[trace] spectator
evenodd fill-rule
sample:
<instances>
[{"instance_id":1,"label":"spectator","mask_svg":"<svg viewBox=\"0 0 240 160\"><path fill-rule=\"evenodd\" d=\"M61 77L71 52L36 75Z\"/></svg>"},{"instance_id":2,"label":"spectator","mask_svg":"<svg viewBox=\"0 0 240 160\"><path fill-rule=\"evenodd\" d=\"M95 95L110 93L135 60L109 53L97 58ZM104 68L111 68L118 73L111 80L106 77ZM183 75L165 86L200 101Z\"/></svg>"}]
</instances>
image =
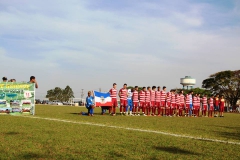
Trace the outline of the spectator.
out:
<instances>
[{"instance_id":1,"label":"spectator","mask_svg":"<svg viewBox=\"0 0 240 160\"><path fill-rule=\"evenodd\" d=\"M2 78L3 82L7 82L7 77L4 77Z\"/></svg>"},{"instance_id":2,"label":"spectator","mask_svg":"<svg viewBox=\"0 0 240 160\"><path fill-rule=\"evenodd\" d=\"M35 83L35 88L38 88L38 84L35 78L35 76L31 76L30 79L29 83Z\"/></svg>"}]
</instances>

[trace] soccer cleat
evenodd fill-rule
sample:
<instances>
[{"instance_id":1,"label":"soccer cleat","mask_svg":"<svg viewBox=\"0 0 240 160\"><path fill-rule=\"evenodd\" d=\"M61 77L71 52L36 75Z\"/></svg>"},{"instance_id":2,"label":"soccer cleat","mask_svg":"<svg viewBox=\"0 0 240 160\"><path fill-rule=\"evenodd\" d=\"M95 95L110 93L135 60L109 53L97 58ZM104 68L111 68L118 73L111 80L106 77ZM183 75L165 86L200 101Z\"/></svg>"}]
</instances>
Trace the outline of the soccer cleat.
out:
<instances>
[{"instance_id":1,"label":"soccer cleat","mask_svg":"<svg viewBox=\"0 0 240 160\"><path fill-rule=\"evenodd\" d=\"M143 114L143 116L148 116L145 114Z\"/></svg>"},{"instance_id":2,"label":"soccer cleat","mask_svg":"<svg viewBox=\"0 0 240 160\"><path fill-rule=\"evenodd\" d=\"M140 116L140 114L137 115Z\"/></svg>"}]
</instances>

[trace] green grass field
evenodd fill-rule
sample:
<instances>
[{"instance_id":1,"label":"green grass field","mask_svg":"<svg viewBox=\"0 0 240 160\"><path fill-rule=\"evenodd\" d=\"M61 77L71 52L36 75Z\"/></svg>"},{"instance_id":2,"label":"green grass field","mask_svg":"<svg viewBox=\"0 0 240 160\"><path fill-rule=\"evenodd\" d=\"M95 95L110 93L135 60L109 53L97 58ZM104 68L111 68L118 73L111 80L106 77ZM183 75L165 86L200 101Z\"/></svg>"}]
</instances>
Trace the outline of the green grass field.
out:
<instances>
[{"instance_id":1,"label":"green grass field","mask_svg":"<svg viewBox=\"0 0 240 160\"><path fill-rule=\"evenodd\" d=\"M225 114L225 118L188 118L184 117L180 118L176 117L137 117L100 115L100 108L95 109L95 116L91 117L78 115L79 111L86 111L85 108L66 106L58 106L36 105L36 116L17 116L1 115L0 146L0 159L95 159L240 159L240 114ZM171 135L167 135L168 133L180 136L200 137L214 140L194 139L183 137L178 137ZM225 143L226 141L232 142L236 144ZM215 142L219 140L224 142Z\"/></svg>"}]
</instances>

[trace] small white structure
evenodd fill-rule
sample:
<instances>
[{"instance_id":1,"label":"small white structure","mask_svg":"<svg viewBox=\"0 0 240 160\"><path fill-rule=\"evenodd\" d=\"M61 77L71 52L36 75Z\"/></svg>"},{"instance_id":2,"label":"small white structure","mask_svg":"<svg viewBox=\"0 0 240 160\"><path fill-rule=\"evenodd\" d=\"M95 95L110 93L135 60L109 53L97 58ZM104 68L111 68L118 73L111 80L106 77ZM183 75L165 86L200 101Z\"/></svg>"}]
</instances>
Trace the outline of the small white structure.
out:
<instances>
[{"instance_id":1,"label":"small white structure","mask_svg":"<svg viewBox=\"0 0 240 160\"><path fill-rule=\"evenodd\" d=\"M188 90L189 86L191 88L193 88L193 87L196 83L196 79L192 78L190 77L192 76L185 76L185 78L181 78L180 80L180 84L182 84L184 89L185 85L186 86Z\"/></svg>"},{"instance_id":2,"label":"small white structure","mask_svg":"<svg viewBox=\"0 0 240 160\"><path fill-rule=\"evenodd\" d=\"M85 104L85 99L79 98L70 98L69 101L69 105L74 106L80 106L78 105L80 104L75 102L79 101Z\"/></svg>"}]
</instances>

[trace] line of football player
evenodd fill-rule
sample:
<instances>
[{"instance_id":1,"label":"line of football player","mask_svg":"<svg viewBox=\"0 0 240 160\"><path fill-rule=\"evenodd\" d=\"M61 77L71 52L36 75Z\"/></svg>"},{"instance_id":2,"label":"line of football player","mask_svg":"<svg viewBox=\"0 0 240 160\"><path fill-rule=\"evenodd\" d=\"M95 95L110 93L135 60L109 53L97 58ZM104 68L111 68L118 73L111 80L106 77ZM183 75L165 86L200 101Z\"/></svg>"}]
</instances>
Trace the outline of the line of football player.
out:
<instances>
[{"instance_id":1,"label":"line of football player","mask_svg":"<svg viewBox=\"0 0 240 160\"><path fill-rule=\"evenodd\" d=\"M185 96L183 90L177 93L175 89L166 92L167 87L158 87L154 86L150 87L143 87L141 91L138 90L138 86L136 86L132 89L127 90L127 84L124 84L122 88L117 93L117 85L115 82L109 92L111 96L113 105L109 111L113 116L116 115L117 99L117 94L120 99L120 114L123 115L140 116L140 114L144 116L170 116L168 117L176 116L180 117L184 116L193 117L200 117L198 116L207 117L215 117L219 116L223 117L224 106L225 101L223 95L219 99L219 95L208 97L204 94L201 98L199 94L195 94L190 90Z\"/></svg>"}]
</instances>

